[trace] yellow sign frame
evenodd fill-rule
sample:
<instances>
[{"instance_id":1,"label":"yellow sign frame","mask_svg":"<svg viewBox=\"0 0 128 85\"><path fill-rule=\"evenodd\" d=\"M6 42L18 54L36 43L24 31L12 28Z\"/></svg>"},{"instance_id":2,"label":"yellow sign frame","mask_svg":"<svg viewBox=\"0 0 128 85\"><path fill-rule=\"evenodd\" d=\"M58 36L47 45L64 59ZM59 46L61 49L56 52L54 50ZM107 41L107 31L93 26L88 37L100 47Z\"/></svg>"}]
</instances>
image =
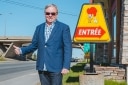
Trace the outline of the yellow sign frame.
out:
<instances>
[{"instance_id":1,"label":"yellow sign frame","mask_svg":"<svg viewBox=\"0 0 128 85\"><path fill-rule=\"evenodd\" d=\"M81 8L81 10L77 24L74 34L73 38L74 42L110 42L111 40L108 28L105 17L104 16L104 11L103 13L102 5L100 4L83 4Z\"/></svg>"}]
</instances>

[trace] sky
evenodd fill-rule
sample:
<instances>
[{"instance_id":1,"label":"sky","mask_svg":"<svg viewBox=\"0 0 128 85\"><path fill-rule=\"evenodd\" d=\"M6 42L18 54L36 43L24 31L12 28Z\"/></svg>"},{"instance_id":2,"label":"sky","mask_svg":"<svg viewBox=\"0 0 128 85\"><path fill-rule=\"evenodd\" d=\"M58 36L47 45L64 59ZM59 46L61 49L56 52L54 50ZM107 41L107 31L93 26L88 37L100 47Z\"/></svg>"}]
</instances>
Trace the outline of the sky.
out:
<instances>
[{"instance_id":1,"label":"sky","mask_svg":"<svg viewBox=\"0 0 128 85\"><path fill-rule=\"evenodd\" d=\"M47 4L51 4L52 3L57 5L59 11L58 16L58 20L64 23L69 25L71 33L72 38L73 37L75 29L79 16L80 11L83 4L85 3L89 3L89 0L76 0L78 1L72 0L0 0L0 36L33 36L33 34L36 28L36 26L44 22L45 21L44 12L44 8ZM73 47L73 57L82 57L83 59L83 55L84 55L81 49L74 49Z\"/></svg>"}]
</instances>

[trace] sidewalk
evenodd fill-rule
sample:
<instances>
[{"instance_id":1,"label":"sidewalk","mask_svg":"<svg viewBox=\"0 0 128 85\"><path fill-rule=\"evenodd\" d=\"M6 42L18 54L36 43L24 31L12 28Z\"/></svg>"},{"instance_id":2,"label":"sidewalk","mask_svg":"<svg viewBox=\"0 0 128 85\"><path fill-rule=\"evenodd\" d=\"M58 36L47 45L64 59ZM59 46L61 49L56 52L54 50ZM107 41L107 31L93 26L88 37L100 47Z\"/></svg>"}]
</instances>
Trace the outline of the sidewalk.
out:
<instances>
[{"instance_id":1,"label":"sidewalk","mask_svg":"<svg viewBox=\"0 0 128 85\"><path fill-rule=\"evenodd\" d=\"M25 75L11 79L4 81L0 82L0 85L39 85L38 82L39 82L39 78L38 73L33 73L31 74Z\"/></svg>"}]
</instances>

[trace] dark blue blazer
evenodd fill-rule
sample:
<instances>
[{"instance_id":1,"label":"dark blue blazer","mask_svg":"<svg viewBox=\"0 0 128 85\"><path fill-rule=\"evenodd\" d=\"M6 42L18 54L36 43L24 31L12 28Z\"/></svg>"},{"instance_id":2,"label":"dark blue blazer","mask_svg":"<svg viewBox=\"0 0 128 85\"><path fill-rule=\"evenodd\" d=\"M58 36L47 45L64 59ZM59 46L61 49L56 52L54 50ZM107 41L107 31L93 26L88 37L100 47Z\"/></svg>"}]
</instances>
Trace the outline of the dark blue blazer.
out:
<instances>
[{"instance_id":1,"label":"dark blue blazer","mask_svg":"<svg viewBox=\"0 0 128 85\"><path fill-rule=\"evenodd\" d=\"M32 42L29 46L25 47L21 47L22 53L24 55L28 53L33 52L36 50L37 50L37 56L36 69L39 70L43 70L44 66L44 62L46 66L46 69L51 72L61 72L62 68L63 68L69 69L70 67L70 62L72 55L72 44L70 31L69 26L61 22L57 21L56 20L55 25L47 42L45 44L45 23L43 23L37 26L37 27L33 36Z\"/></svg>"}]
</instances>

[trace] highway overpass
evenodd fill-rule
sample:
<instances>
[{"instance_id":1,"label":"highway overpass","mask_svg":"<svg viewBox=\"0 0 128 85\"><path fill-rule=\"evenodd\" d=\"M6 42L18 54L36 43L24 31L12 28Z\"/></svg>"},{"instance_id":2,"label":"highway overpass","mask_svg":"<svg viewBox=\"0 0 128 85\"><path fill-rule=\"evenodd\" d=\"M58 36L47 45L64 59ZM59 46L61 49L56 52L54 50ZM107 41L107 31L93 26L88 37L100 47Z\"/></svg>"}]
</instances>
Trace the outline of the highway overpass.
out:
<instances>
[{"instance_id":1,"label":"highway overpass","mask_svg":"<svg viewBox=\"0 0 128 85\"><path fill-rule=\"evenodd\" d=\"M31 40L32 38L28 36L5 36L7 37L3 36L0 36L0 58L2 56L3 57L7 57L5 58L9 57L13 57L17 55L14 53L13 45L19 46L23 46L27 45L31 43Z\"/></svg>"},{"instance_id":2,"label":"highway overpass","mask_svg":"<svg viewBox=\"0 0 128 85\"><path fill-rule=\"evenodd\" d=\"M32 37L28 36L5 36L7 37L3 36L0 36L0 57L4 57L8 58L16 56L16 53L15 55L13 45L20 46L18 47L25 46L26 46L30 44L32 39ZM83 48L82 44L78 43L76 43L72 42L72 47L75 48L79 48L83 49ZM32 56L31 55L31 54L27 56L28 57Z\"/></svg>"}]
</instances>

